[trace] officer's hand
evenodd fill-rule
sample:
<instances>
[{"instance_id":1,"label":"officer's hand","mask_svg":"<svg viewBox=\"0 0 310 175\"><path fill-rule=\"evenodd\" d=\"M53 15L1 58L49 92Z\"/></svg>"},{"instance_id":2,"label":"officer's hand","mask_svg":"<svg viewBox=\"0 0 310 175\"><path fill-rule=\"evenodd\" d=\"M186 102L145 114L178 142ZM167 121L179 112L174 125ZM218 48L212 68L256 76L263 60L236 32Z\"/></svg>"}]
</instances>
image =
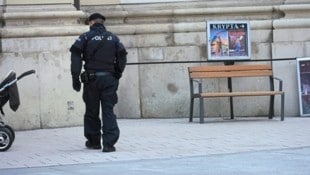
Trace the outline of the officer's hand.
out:
<instances>
[{"instance_id":1,"label":"officer's hand","mask_svg":"<svg viewBox=\"0 0 310 175\"><path fill-rule=\"evenodd\" d=\"M81 83L79 79L80 78L74 78L72 79L73 81L73 89L78 92L80 91L81 87Z\"/></svg>"},{"instance_id":2,"label":"officer's hand","mask_svg":"<svg viewBox=\"0 0 310 175\"><path fill-rule=\"evenodd\" d=\"M118 72L117 71L114 75L115 78L120 79L122 77L122 73Z\"/></svg>"}]
</instances>

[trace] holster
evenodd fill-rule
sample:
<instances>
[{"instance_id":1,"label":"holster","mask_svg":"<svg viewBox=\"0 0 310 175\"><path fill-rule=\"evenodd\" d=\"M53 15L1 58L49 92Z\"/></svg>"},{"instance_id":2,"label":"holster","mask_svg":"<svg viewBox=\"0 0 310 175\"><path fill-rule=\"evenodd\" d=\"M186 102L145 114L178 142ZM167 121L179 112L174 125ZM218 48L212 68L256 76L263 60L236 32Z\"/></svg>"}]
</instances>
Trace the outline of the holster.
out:
<instances>
[{"instance_id":1,"label":"holster","mask_svg":"<svg viewBox=\"0 0 310 175\"><path fill-rule=\"evenodd\" d=\"M96 80L96 77L95 72L84 71L80 76L82 83L88 83Z\"/></svg>"}]
</instances>

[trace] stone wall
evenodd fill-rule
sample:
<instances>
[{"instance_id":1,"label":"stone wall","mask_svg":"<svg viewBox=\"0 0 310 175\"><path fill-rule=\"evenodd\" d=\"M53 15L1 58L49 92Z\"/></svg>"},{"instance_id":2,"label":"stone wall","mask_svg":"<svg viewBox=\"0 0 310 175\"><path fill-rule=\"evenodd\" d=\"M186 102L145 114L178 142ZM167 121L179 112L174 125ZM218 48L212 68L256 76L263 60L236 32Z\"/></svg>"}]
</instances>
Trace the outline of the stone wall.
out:
<instances>
[{"instance_id":1,"label":"stone wall","mask_svg":"<svg viewBox=\"0 0 310 175\"><path fill-rule=\"evenodd\" d=\"M107 25L110 30L120 34L125 44L135 56L129 57L129 62L152 62L195 61L207 61L206 50L206 20L250 20L251 32L252 60L271 59L274 68L275 76L281 77L284 81L287 101L285 111L286 115L298 116L298 96L296 76L296 60L286 61L276 61L283 58L309 57L309 23L308 18L310 5L308 1L264 1L255 2L246 0L228 1L213 1L155 4L142 4L114 6L81 6L84 11L90 13L95 11L103 13L108 17ZM192 64L155 64L134 66L139 73L140 93L141 117L164 117L187 116L188 110L188 97L187 72L186 68ZM250 98L234 98L236 116L258 116L267 114L267 97L257 97L258 101L254 101ZM222 99L212 99L206 104L207 116L229 116L228 100ZM261 82L261 80L255 80L251 83L235 80L233 89L242 89L254 85L258 89L267 86L267 82ZM212 88L217 89L226 88L226 80L210 82ZM279 112L277 100L276 115ZM259 86L256 84L264 84Z\"/></svg>"},{"instance_id":2,"label":"stone wall","mask_svg":"<svg viewBox=\"0 0 310 175\"><path fill-rule=\"evenodd\" d=\"M79 34L88 30L88 26L83 23L88 13L101 12L107 17L106 25L109 30L119 35L129 52L128 59L129 64L126 69L119 88L119 102L116 107L116 114L121 118L188 117L189 109L189 90L187 70L187 66L202 64L223 64L207 62L206 45L206 20L249 20L251 25L251 34L252 60L271 59L274 69L275 75L283 79L286 96L285 114L289 116L299 116L296 68L296 60L282 61L276 61L283 58L305 57L310 55L309 13L310 2L303 0L286 1L282 0L263 0L256 2L249 0L234 1L230 0L221 1L205 0L207 1L112 5L84 5L81 0L81 11L76 11L71 3L61 4L18 6L7 6L2 16L4 26L1 30L1 41L0 74L5 75L8 70L13 69L19 73L32 68L37 71L36 75L27 77L18 83L21 97L21 105L18 111L14 113L6 105L5 110L7 114L5 121L17 129L27 129L57 127L81 125L83 121L84 106L80 94L73 91L71 85L69 48ZM268 115L267 98L260 96L256 102L250 98L234 98L236 116L253 116ZM206 104L206 115L218 117L229 117L228 99L211 99ZM251 83L236 79L234 83L234 89L253 88L260 88L267 86L267 82L260 80L249 80ZM213 80L209 82L208 88L219 89L227 88L226 80ZM279 114L279 101L276 97L276 115ZM201 61L204 63L192 63L196 61ZM155 64L141 64L148 62ZM237 64L250 64L246 62ZM195 115L199 114L197 109Z\"/></svg>"}]
</instances>

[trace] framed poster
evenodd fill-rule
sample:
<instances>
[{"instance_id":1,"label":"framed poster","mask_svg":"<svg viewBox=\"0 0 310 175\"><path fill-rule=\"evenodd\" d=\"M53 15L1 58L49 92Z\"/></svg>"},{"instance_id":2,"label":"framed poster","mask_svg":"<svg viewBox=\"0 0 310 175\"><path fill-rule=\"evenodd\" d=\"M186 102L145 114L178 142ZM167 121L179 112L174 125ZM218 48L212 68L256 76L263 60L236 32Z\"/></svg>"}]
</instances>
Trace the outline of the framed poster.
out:
<instances>
[{"instance_id":1,"label":"framed poster","mask_svg":"<svg viewBox=\"0 0 310 175\"><path fill-rule=\"evenodd\" d=\"M248 21L207 21L207 42L208 60L213 61L230 61L246 59L250 59L251 55L250 26Z\"/></svg>"},{"instance_id":2,"label":"framed poster","mask_svg":"<svg viewBox=\"0 0 310 175\"><path fill-rule=\"evenodd\" d=\"M300 111L300 115L303 116L310 116L310 57L306 58L297 58L297 67L298 85L299 103Z\"/></svg>"}]
</instances>

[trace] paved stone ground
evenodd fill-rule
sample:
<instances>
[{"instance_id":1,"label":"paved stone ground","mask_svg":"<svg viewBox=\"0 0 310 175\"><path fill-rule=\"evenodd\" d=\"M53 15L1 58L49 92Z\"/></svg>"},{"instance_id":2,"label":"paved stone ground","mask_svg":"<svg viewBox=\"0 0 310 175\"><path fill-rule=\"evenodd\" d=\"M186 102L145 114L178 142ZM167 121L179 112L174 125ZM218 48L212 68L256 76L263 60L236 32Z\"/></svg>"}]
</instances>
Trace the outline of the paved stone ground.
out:
<instances>
[{"instance_id":1,"label":"paved stone ground","mask_svg":"<svg viewBox=\"0 0 310 175\"><path fill-rule=\"evenodd\" d=\"M91 150L84 148L83 128L79 127L35 130L16 132L16 138L11 148L5 152L1 152L0 174L13 169L42 167L75 166L81 165L86 166L95 166L126 162L126 164L150 162L157 160L157 164L164 160L175 162L182 162L182 160L191 162L199 160L204 161L201 157L208 157L212 160L217 161L221 156L238 154L241 160L247 161L240 156L243 154L256 154L254 152L273 153L277 160L276 152L280 150L296 150L300 153L286 151L283 155L290 155L287 160L291 159L301 163L310 161L296 158L304 149L309 158L310 146L310 118L294 117L286 117L285 121L281 121L277 118L270 120L263 118L238 118L234 120L212 119L207 119L205 124L199 124L196 118L194 123L189 123L187 119L122 119L118 120L121 131L120 141L116 144L117 151L113 153L103 153L99 150ZM182 164L178 165L174 165L182 169ZM230 156L231 162L234 162L234 158ZM271 161L273 157L269 157ZM263 163L260 167L264 167Z\"/></svg>"},{"instance_id":2,"label":"paved stone ground","mask_svg":"<svg viewBox=\"0 0 310 175\"><path fill-rule=\"evenodd\" d=\"M71 165L23 168L0 169L0 173L4 175L85 175L117 175L155 175L159 174L164 175L188 175L192 174L199 175L204 175L208 174L215 175L264 175L268 174L277 175L309 175L310 169L310 147L304 148L290 148L278 150L272 150L226 154L200 156L184 157L180 158L158 159L123 161L115 161L99 163L77 164Z\"/></svg>"}]
</instances>

